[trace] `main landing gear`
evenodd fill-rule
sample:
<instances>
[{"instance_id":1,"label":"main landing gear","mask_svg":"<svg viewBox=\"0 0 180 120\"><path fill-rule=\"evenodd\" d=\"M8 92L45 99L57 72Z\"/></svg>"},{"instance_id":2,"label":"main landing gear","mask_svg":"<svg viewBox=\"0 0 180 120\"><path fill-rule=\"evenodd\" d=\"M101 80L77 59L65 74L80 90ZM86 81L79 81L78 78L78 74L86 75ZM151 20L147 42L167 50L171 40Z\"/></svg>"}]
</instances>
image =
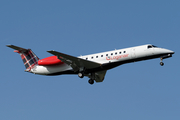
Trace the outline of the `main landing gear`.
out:
<instances>
[{"instance_id":1,"label":"main landing gear","mask_svg":"<svg viewBox=\"0 0 180 120\"><path fill-rule=\"evenodd\" d=\"M94 84L95 77L95 73L89 73L91 74L86 75L88 74L85 75L88 76L90 79L89 78L88 83L92 85L93 84ZM85 76L84 69L80 71L79 72L78 74L79 78L83 78Z\"/></svg>"},{"instance_id":2,"label":"main landing gear","mask_svg":"<svg viewBox=\"0 0 180 120\"><path fill-rule=\"evenodd\" d=\"M92 85L93 83L94 85L94 80L91 74L89 81L88 79L88 83ZM78 75L81 79L82 78L84 77L84 73L83 72L79 72Z\"/></svg>"},{"instance_id":3,"label":"main landing gear","mask_svg":"<svg viewBox=\"0 0 180 120\"><path fill-rule=\"evenodd\" d=\"M84 76L85 68L83 67L82 66L79 70L78 76L81 78L85 77Z\"/></svg>"},{"instance_id":4,"label":"main landing gear","mask_svg":"<svg viewBox=\"0 0 180 120\"><path fill-rule=\"evenodd\" d=\"M90 79L88 80L89 84L92 84L90 85L94 84L94 80L93 79Z\"/></svg>"},{"instance_id":5,"label":"main landing gear","mask_svg":"<svg viewBox=\"0 0 180 120\"><path fill-rule=\"evenodd\" d=\"M89 84L92 84L90 85L94 84L95 77L95 73L91 73L89 76L90 79L88 80Z\"/></svg>"},{"instance_id":6,"label":"main landing gear","mask_svg":"<svg viewBox=\"0 0 180 120\"><path fill-rule=\"evenodd\" d=\"M78 75L81 79L82 78L84 77L84 73L83 72L79 72Z\"/></svg>"}]
</instances>

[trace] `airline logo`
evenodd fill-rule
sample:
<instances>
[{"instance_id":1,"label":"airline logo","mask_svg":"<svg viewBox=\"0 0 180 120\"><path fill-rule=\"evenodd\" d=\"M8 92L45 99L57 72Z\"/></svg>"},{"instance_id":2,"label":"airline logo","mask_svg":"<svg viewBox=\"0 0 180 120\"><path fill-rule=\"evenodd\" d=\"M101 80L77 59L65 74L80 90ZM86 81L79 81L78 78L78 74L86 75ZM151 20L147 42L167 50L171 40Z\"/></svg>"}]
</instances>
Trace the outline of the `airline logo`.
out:
<instances>
[{"instance_id":1,"label":"airline logo","mask_svg":"<svg viewBox=\"0 0 180 120\"><path fill-rule=\"evenodd\" d=\"M125 54L125 55L111 56L107 56L106 59L107 60L118 60L122 58L125 58L129 56L129 54Z\"/></svg>"}]
</instances>

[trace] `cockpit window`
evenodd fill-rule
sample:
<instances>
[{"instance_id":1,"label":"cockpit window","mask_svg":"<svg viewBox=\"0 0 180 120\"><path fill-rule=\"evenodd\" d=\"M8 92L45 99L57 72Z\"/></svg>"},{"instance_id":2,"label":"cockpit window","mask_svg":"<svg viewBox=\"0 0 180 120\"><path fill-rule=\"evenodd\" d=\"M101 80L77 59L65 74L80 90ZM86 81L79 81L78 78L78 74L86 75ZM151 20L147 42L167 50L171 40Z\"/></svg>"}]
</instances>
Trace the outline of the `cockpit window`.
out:
<instances>
[{"instance_id":1,"label":"cockpit window","mask_svg":"<svg viewBox=\"0 0 180 120\"><path fill-rule=\"evenodd\" d=\"M158 47L153 45L152 45L154 47Z\"/></svg>"},{"instance_id":2,"label":"cockpit window","mask_svg":"<svg viewBox=\"0 0 180 120\"><path fill-rule=\"evenodd\" d=\"M148 49L153 47L150 45L149 44L147 48L148 48Z\"/></svg>"},{"instance_id":3,"label":"cockpit window","mask_svg":"<svg viewBox=\"0 0 180 120\"><path fill-rule=\"evenodd\" d=\"M147 47L148 49L151 48L156 48L157 46L152 45L148 45Z\"/></svg>"}]
</instances>

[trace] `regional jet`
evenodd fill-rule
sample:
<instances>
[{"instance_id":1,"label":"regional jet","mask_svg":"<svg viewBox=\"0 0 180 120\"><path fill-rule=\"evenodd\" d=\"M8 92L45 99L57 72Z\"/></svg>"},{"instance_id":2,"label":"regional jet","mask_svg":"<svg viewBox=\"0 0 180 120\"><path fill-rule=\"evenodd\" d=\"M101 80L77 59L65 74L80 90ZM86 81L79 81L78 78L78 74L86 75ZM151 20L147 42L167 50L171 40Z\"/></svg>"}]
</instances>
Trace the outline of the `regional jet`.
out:
<instances>
[{"instance_id":1,"label":"regional jet","mask_svg":"<svg viewBox=\"0 0 180 120\"><path fill-rule=\"evenodd\" d=\"M43 59L39 59L32 51L31 49L27 49L23 48L13 45L7 45L7 47L9 47L15 50L14 52L19 53L25 66L25 71L28 72L41 75L48 75L48 76L52 75L73 74L77 74L81 79L85 76L91 78L88 80L89 84L93 84L95 80L97 82L101 82L104 80L106 72L111 69L115 67L119 66L123 64L135 62L145 60L160 58L160 65L162 66L164 65L163 60L164 59L171 57L176 52L166 49L162 48L149 44L146 45L144 45L133 47L127 48L104 52L76 57L66 54L52 50L46 52L48 52L54 56L51 56Z\"/></svg>"}]
</instances>

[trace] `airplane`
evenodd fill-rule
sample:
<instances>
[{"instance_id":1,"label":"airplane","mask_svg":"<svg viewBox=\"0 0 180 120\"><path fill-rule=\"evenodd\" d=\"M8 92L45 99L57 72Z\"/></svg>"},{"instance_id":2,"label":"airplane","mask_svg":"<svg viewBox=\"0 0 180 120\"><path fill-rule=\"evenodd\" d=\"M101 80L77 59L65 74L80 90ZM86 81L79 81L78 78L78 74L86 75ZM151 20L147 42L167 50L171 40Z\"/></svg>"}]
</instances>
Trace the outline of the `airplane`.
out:
<instances>
[{"instance_id":1,"label":"airplane","mask_svg":"<svg viewBox=\"0 0 180 120\"><path fill-rule=\"evenodd\" d=\"M25 71L28 72L41 75L47 75L49 76L67 74L77 74L81 79L85 76L91 78L88 80L89 84L94 84L94 81L98 82L102 82L103 81L107 71L123 64L129 63L146 60L158 58L160 58L160 65L162 66L164 65L163 60L164 59L172 57L172 54L176 53L174 51L158 47L150 44L148 44L144 45L121 49L110 51L99 53L87 55L76 57L59 52L52 50L46 52L48 52L54 56L51 56L43 59L39 59L32 51L31 49L27 49L23 48L13 45L5 45L10 48L14 49L14 52L19 53L22 59L25 66Z\"/></svg>"}]
</instances>

